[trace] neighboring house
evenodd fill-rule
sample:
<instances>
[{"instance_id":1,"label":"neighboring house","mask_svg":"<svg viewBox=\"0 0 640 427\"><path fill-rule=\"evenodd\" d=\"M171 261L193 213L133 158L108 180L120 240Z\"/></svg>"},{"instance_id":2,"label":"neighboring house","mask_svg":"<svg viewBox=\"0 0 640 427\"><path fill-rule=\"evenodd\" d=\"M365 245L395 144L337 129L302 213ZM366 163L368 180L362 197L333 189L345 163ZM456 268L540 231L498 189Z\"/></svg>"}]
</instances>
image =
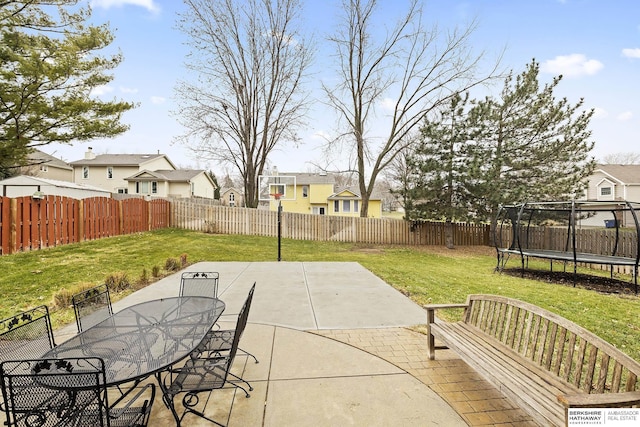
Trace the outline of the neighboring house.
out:
<instances>
[{"instance_id":1,"label":"neighboring house","mask_svg":"<svg viewBox=\"0 0 640 427\"><path fill-rule=\"evenodd\" d=\"M336 180L334 175L329 173L281 173L282 176L295 176L295 189L293 196L289 193L290 189L285 189L286 197L280 200L283 210L287 212L341 216L359 216L362 204L362 198L359 191L352 187L336 191ZM369 217L382 217L381 197L374 193L369 204ZM270 210L277 210L278 203L273 200L270 204Z\"/></svg>"},{"instance_id":2,"label":"neighboring house","mask_svg":"<svg viewBox=\"0 0 640 427\"><path fill-rule=\"evenodd\" d=\"M127 179L141 171L176 170L175 165L163 154L106 154L96 155L89 146L84 159L71 162L73 169L73 182L77 183L88 184L108 190L114 193L129 193L129 184Z\"/></svg>"},{"instance_id":3,"label":"neighboring house","mask_svg":"<svg viewBox=\"0 0 640 427\"><path fill-rule=\"evenodd\" d=\"M593 173L588 179L588 185L583 198L588 201L611 201L613 205L617 201L640 202L640 165L629 165L608 164L604 165L597 165ZM602 226L605 220L611 219L611 215L603 213L581 221L581 225L587 225ZM629 225L630 218L618 218L625 225Z\"/></svg>"},{"instance_id":4,"label":"neighboring house","mask_svg":"<svg viewBox=\"0 0 640 427\"><path fill-rule=\"evenodd\" d=\"M208 173L203 170L191 170L182 169L178 170L143 170L124 179L128 182L127 189L128 194L161 197L171 197L186 198L195 197L213 199L216 188L215 184Z\"/></svg>"},{"instance_id":5,"label":"neighboring house","mask_svg":"<svg viewBox=\"0 0 640 427\"><path fill-rule=\"evenodd\" d=\"M93 197L111 197L111 192L106 190L88 185L74 183L67 181L62 181L45 178L22 175L0 181L0 192L3 196L12 198L26 196L31 196L35 198L41 198L47 195L64 196L76 199L81 199Z\"/></svg>"},{"instance_id":6,"label":"neighboring house","mask_svg":"<svg viewBox=\"0 0 640 427\"><path fill-rule=\"evenodd\" d=\"M236 188L232 187L230 188L222 189L220 192L220 202L222 206L237 207L244 207L244 197L243 192Z\"/></svg>"},{"instance_id":7,"label":"neighboring house","mask_svg":"<svg viewBox=\"0 0 640 427\"><path fill-rule=\"evenodd\" d=\"M72 182L73 180L73 170L72 166L60 159L39 150L35 150L28 155L29 166L22 167L20 170L21 174L31 176L63 181Z\"/></svg>"}]
</instances>

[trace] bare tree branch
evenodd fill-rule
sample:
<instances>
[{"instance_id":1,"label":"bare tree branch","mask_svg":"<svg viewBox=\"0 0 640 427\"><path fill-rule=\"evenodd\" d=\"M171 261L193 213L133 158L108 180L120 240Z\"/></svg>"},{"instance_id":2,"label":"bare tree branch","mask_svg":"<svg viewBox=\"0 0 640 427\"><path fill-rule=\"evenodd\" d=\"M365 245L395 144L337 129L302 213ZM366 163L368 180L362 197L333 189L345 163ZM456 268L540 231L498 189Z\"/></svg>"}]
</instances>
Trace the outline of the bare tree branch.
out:
<instances>
[{"instance_id":1,"label":"bare tree branch","mask_svg":"<svg viewBox=\"0 0 640 427\"><path fill-rule=\"evenodd\" d=\"M188 35L191 49L186 67L198 75L196 83L181 81L176 90L180 106L175 114L188 131L178 139L200 157L226 164L233 164L242 176L247 206L257 207L257 178L264 170L268 156L278 145L288 141L298 142L297 130L304 121L308 102L302 89L312 57L311 46L295 26L300 14L300 0L249 0L242 2L231 0L185 0L187 11L181 17L179 28Z\"/></svg>"}]
</instances>

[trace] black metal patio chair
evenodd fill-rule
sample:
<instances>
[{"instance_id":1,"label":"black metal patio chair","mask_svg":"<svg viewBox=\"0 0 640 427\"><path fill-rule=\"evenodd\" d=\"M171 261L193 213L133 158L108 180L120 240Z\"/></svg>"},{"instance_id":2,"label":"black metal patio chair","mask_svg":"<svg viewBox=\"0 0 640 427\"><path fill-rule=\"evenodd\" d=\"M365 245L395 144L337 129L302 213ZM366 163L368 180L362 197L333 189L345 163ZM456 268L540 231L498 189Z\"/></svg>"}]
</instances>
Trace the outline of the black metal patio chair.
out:
<instances>
[{"instance_id":1,"label":"black metal patio chair","mask_svg":"<svg viewBox=\"0 0 640 427\"><path fill-rule=\"evenodd\" d=\"M250 298L253 292L255 285L250 292L250 296L239 312L233 339L228 353L216 356L191 358L181 367L170 370L165 374L157 374L158 382L162 391L164 404L171 410L175 417L177 426L179 426L187 413L192 413L220 426L225 425L206 416L203 410L196 408L200 402L198 394L202 392L208 392L224 388L227 384L244 391L246 397L250 397L249 391L254 389L246 380L230 372L238 349L238 343L248 319ZM178 414L174 400L179 394L184 394L182 401L184 409L182 415ZM243 387L245 383L247 388Z\"/></svg>"},{"instance_id":2,"label":"black metal patio chair","mask_svg":"<svg viewBox=\"0 0 640 427\"><path fill-rule=\"evenodd\" d=\"M72 296L72 299L78 332L80 332L108 318L113 314L108 286L103 284L78 293Z\"/></svg>"},{"instance_id":3,"label":"black metal patio chair","mask_svg":"<svg viewBox=\"0 0 640 427\"><path fill-rule=\"evenodd\" d=\"M199 357L203 354L218 356L225 352L230 351L235 335L239 333L238 341L240 339L245 329L256 285L255 281L249 292L245 302L246 308L246 315L243 323L238 329L237 324L234 329L229 329L213 330L209 332L201 345L196 350L192 356L195 357ZM240 348L237 349L244 354L253 358L255 363L259 363L258 359L252 354Z\"/></svg>"},{"instance_id":4,"label":"black metal patio chair","mask_svg":"<svg viewBox=\"0 0 640 427\"><path fill-rule=\"evenodd\" d=\"M36 359L0 362L0 380L5 401L6 425L19 427L42 426L104 426L111 427L132 426L141 427L147 425L155 396L155 385L150 383L140 388L131 388L110 406L106 384L104 362L99 358L67 358L63 359Z\"/></svg>"},{"instance_id":5,"label":"black metal patio chair","mask_svg":"<svg viewBox=\"0 0 640 427\"><path fill-rule=\"evenodd\" d=\"M182 296L202 296L214 298L217 298L218 289L219 273L215 272L184 272L181 276L179 295Z\"/></svg>"},{"instance_id":6,"label":"black metal patio chair","mask_svg":"<svg viewBox=\"0 0 640 427\"><path fill-rule=\"evenodd\" d=\"M15 315L6 319L0 320L0 361L15 359L22 359L40 357L55 346L55 344L49 312L47 306L42 305Z\"/></svg>"}]
</instances>

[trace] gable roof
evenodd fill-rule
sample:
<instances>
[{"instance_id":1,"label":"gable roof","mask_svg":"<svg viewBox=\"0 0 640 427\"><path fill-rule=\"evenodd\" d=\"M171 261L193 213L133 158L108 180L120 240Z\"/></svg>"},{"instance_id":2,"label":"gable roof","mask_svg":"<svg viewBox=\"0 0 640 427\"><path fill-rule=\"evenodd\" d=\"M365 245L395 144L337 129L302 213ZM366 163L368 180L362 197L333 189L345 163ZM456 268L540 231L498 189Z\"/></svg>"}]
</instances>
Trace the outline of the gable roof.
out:
<instances>
[{"instance_id":1,"label":"gable roof","mask_svg":"<svg viewBox=\"0 0 640 427\"><path fill-rule=\"evenodd\" d=\"M605 174L623 184L632 185L640 185L640 165L630 165L608 164L604 164L602 165L597 165L595 171L601 170Z\"/></svg>"},{"instance_id":2,"label":"gable roof","mask_svg":"<svg viewBox=\"0 0 640 427\"><path fill-rule=\"evenodd\" d=\"M45 164L49 166L60 168L61 169L70 170L74 169L70 165L62 160L44 152L36 149L29 153L27 157L30 163L41 164Z\"/></svg>"},{"instance_id":3,"label":"gable roof","mask_svg":"<svg viewBox=\"0 0 640 427\"><path fill-rule=\"evenodd\" d=\"M70 163L71 165L84 166L140 166L146 163L159 158L165 158L171 165L175 167L166 155L162 154L101 154L96 156L93 158L87 158L71 162Z\"/></svg>"},{"instance_id":4,"label":"gable roof","mask_svg":"<svg viewBox=\"0 0 640 427\"><path fill-rule=\"evenodd\" d=\"M187 182L206 171L200 170L178 169L180 170L154 170L156 171L144 170L140 171L133 175L124 179L128 181L151 180L158 180L172 182Z\"/></svg>"},{"instance_id":5,"label":"gable roof","mask_svg":"<svg viewBox=\"0 0 640 427\"><path fill-rule=\"evenodd\" d=\"M334 193L327 199L334 199L338 198L342 199L346 198L353 199L353 198L362 199L360 190L358 186L351 186L349 187L345 187ZM380 193L375 186L369 200L381 200L382 198Z\"/></svg>"},{"instance_id":6,"label":"gable roof","mask_svg":"<svg viewBox=\"0 0 640 427\"><path fill-rule=\"evenodd\" d=\"M334 175L329 173L282 173L282 172L278 175L287 176L294 176L296 179L296 186L300 185L319 184L335 184L336 180Z\"/></svg>"}]
</instances>

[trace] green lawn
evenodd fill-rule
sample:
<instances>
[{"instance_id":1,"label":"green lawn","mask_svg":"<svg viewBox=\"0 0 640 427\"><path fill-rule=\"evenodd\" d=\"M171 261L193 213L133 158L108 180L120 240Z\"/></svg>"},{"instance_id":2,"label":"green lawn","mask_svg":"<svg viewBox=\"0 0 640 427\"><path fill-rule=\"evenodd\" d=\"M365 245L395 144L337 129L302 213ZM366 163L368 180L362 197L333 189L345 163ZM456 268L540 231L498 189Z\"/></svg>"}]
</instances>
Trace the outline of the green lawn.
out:
<instances>
[{"instance_id":1,"label":"green lawn","mask_svg":"<svg viewBox=\"0 0 640 427\"><path fill-rule=\"evenodd\" d=\"M593 291L495 273L495 252L490 248L461 248L449 251L439 247L418 248L366 246L342 243L282 240L282 261L357 261L419 304L429 303L464 302L468 293L493 293L525 300L557 313L585 327L613 344L636 359L640 361L640 326L638 320L640 301L637 297L599 294ZM0 309L0 317L7 317L21 310L41 304L49 304L56 327L71 321L74 317L69 307L56 307L53 302L54 295L61 293L61 289L72 292L83 286L97 285L110 276L123 277L134 286L144 286L143 276L153 280L153 271L159 276L170 274L165 268L169 259L178 260L185 256L188 263L203 261L275 261L277 257L277 242L275 238L227 235L214 235L175 229L165 229L154 232L117 237L0 257L2 303ZM457 318L459 312L443 313L447 319ZM113 296L117 300L132 290L126 290Z\"/></svg>"}]
</instances>

